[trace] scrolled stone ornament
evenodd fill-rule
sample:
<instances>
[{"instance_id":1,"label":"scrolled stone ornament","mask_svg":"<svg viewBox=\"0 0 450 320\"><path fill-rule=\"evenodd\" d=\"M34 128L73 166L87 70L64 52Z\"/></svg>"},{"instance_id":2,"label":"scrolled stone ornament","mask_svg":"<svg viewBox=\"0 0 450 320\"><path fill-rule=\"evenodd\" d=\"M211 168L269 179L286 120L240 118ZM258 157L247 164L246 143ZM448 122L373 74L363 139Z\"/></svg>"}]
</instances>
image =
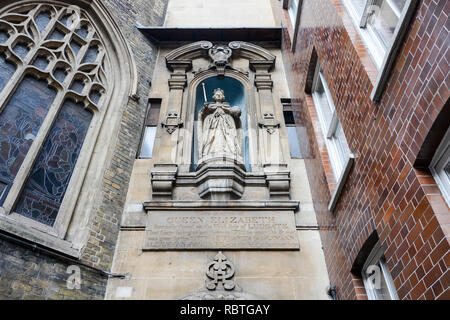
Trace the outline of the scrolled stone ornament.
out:
<instances>
[{"instance_id":1,"label":"scrolled stone ornament","mask_svg":"<svg viewBox=\"0 0 450 320\"><path fill-rule=\"evenodd\" d=\"M209 263L207 267L207 275L211 280L207 282L206 287L209 290L214 290L222 285L225 290L233 290L236 285L234 280L229 280L234 277L235 271L235 267L220 250L219 252L214 258L214 260Z\"/></svg>"},{"instance_id":2,"label":"scrolled stone ornament","mask_svg":"<svg viewBox=\"0 0 450 320\"><path fill-rule=\"evenodd\" d=\"M235 274L235 267L233 263L227 259L227 258L220 250L212 261L207 264L206 277L212 280L206 280L204 287L194 292L188 294L180 298L182 300L261 300L261 298L247 292L244 292L240 286L232 279Z\"/></svg>"},{"instance_id":3,"label":"scrolled stone ornament","mask_svg":"<svg viewBox=\"0 0 450 320\"><path fill-rule=\"evenodd\" d=\"M213 44L211 42L207 41L203 41L200 43L200 47L203 49L207 50L213 47Z\"/></svg>"},{"instance_id":4,"label":"scrolled stone ornament","mask_svg":"<svg viewBox=\"0 0 450 320\"><path fill-rule=\"evenodd\" d=\"M241 42L239 41L232 41L234 42L230 42L228 45L228 47L234 50L240 49L241 47Z\"/></svg>"}]
</instances>

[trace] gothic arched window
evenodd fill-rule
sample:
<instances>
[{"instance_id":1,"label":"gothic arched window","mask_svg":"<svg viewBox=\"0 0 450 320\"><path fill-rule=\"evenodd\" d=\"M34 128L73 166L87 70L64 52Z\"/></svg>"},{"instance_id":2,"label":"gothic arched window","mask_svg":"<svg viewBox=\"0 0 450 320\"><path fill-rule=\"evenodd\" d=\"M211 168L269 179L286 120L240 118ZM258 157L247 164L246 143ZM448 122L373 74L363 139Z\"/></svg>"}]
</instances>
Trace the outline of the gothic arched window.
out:
<instances>
[{"instance_id":1,"label":"gothic arched window","mask_svg":"<svg viewBox=\"0 0 450 320\"><path fill-rule=\"evenodd\" d=\"M23 222L37 229L50 231L62 238L67 229L71 214L59 214L63 211L71 212L76 203L65 194L79 192L89 159L105 113L107 98L111 93L110 61L98 29L86 13L77 7L32 3L12 8L0 15L0 214L9 219Z\"/></svg>"}]
</instances>

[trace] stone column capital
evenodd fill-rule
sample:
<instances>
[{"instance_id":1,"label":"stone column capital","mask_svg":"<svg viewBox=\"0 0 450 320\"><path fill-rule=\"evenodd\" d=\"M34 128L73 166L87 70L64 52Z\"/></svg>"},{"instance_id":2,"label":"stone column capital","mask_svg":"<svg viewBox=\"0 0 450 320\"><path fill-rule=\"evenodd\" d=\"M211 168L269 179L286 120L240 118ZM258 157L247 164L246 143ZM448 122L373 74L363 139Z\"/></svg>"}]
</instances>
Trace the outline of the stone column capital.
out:
<instances>
[{"instance_id":1,"label":"stone column capital","mask_svg":"<svg viewBox=\"0 0 450 320\"><path fill-rule=\"evenodd\" d=\"M192 69L192 60L167 60L166 63L168 69L175 73L185 73L190 70Z\"/></svg>"},{"instance_id":2,"label":"stone column capital","mask_svg":"<svg viewBox=\"0 0 450 320\"><path fill-rule=\"evenodd\" d=\"M250 60L250 69L255 72L255 79L254 83L258 91L263 90L272 90L273 86L273 81L272 81L270 72L274 65L274 61L268 61Z\"/></svg>"},{"instance_id":3,"label":"stone column capital","mask_svg":"<svg viewBox=\"0 0 450 320\"><path fill-rule=\"evenodd\" d=\"M186 72L192 69L192 60L167 60L167 66L172 72L168 81L169 86L170 90L183 90L187 85L187 77Z\"/></svg>"}]
</instances>

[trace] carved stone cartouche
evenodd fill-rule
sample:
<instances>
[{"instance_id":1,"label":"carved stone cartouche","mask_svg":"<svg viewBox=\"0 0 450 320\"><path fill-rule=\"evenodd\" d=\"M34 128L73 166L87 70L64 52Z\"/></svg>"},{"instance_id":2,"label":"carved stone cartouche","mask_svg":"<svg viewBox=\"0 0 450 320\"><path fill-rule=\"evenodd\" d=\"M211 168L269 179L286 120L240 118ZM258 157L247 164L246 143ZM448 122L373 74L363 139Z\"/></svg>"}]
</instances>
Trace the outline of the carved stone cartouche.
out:
<instances>
[{"instance_id":1,"label":"carved stone cartouche","mask_svg":"<svg viewBox=\"0 0 450 320\"><path fill-rule=\"evenodd\" d=\"M209 280L207 279L204 287L179 299L182 300L258 300L259 298L249 293L243 292L242 288L239 287L233 279L234 277L236 268L232 262L228 260L226 256L220 251L207 265L206 275Z\"/></svg>"}]
</instances>

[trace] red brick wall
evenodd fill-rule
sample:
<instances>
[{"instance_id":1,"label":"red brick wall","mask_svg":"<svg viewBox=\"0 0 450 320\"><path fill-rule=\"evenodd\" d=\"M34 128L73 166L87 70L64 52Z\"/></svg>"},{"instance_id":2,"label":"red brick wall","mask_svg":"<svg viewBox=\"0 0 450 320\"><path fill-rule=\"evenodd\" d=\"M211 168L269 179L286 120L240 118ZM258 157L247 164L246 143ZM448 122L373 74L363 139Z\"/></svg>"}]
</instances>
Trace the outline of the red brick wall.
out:
<instances>
[{"instance_id":1,"label":"red brick wall","mask_svg":"<svg viewBox=\"0 0 450 320\"><path fill-rule=\"evenodd\" d=\"M296 46L293 53L291 47L292 28L284 11L277 16L286 27L283 37L283 56L297 123L306 129L308 136L299 136L305 159L331 283L336 285L339 299L366 299L360 279L351 273L352 266L366 239L376 230L385 251L385 256L400 299L449 299L449 255L450 211L429 171L412 167L432 126L449 97L450 80L449 73L450 54L449 50L450 4L449 0L421 0L408 29L380 102L375 104L370 97L378 72L343 5L341 0L304 0ZM311 96L304 92L313 48L315 49L329 87L351 151L355 154L356 160L334 213L328 211L327 206L335 186L322 133L320 129Z\"/></svg>"}]
</instances>

